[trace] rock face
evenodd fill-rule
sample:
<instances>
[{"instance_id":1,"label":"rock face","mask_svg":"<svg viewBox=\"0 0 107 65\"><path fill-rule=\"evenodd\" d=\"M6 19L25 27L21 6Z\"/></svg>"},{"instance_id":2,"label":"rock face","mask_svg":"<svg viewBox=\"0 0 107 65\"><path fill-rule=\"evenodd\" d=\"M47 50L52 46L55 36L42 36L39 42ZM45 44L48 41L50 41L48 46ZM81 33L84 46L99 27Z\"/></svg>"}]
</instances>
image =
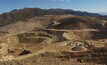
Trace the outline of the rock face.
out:
<instances>
[{"instance_id":1,"label":"rock face","mask_svg":"<svg viewBox=\"0 0 107 65\"><path fill-rule=\"evenodd\" d=\"M22 51L19 55L19 56L24 55L30 54L31 52L27 50Z\"/></svg>"},{"instance_id":2,"label":"rock face","mask_svg":"<svg viewBox=\"0 0 107 65\"><path fill-rule=\"evenodd\" d=\"M63 34L64 35L62 36L68 40L73 40L86 39L93 39L91 38L93 34L91 33L93 32L64 32Z\"/></svg>"},{"instance_id":3,"label":"rock face","mask_svg":"<svg viewBox=\"0 0 107 65\"><path fill-rule=\"evenodd\" d=\"M88 49L83 46L76 46L70 50L73 50L71 51L78 52L82 52L87 50Z\"/></svg>"}]
</instances>

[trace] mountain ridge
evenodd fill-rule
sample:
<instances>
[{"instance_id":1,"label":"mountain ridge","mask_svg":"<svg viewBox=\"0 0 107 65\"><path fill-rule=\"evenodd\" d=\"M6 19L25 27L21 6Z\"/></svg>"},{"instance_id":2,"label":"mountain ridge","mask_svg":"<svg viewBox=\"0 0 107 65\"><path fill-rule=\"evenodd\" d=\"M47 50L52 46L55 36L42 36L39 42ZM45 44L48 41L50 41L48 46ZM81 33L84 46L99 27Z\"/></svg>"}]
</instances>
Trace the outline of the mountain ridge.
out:
<instances>
[{"instance_id":1,"label":"mountain ridge","mask_svg":"<svg viewBox=\"0 0 107 65\"><path fill-rule=\"evenodd\" d=\"M10 11L12 12L0 14L0 27L5 26L3 25L8 25L8 24L23 20L25 20L36 16L47 15L69 15L70 14L80 16L86 16L97 17L102 16L102 15L95 13L90 13L86 12L76 11L68 9L47 9L33 8L23 8L25 9L15 10L17 9Z\"/></svg>"}]
</instances>

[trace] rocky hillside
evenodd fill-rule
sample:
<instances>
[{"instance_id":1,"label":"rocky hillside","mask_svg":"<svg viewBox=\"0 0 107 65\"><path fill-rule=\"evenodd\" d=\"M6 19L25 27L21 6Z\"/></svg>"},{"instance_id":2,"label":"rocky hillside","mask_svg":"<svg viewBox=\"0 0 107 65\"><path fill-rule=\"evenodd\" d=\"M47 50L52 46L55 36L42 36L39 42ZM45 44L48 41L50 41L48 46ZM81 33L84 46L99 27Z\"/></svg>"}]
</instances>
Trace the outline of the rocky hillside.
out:
<instances>
[{"instance_id":1,"label":"rocky hillside","mask_svg":"<svg viewBox=\"0 0 107 65\"><path fill-rule=\"evenodd\" d=\"M84 17L80 16L75 16L77 17L70 17L62 19L58 21L60 24L52 26L50 26L50 28L61 29L104 29L106 26L106 21L95 18L83 16Z\"/></svg>"},{"instance_id":2,"label":"rocky hillside","mask_svg":"<svg viewBox=\"0 0 107 65\"><path fill-rule=\"evenodd\" d=\"M0 15L0 27L14 22L25 20L36 16L45 15L55 15L58 14L56 15L69 14L83 16L90 16L94 17L101 16L101 15L95 13L91 13L85 12L77 11L66 9L47 9L33 8L23 8L25 9L15 10L14 10L8 13L4 13Z\"/></svg>"}]
</instances>

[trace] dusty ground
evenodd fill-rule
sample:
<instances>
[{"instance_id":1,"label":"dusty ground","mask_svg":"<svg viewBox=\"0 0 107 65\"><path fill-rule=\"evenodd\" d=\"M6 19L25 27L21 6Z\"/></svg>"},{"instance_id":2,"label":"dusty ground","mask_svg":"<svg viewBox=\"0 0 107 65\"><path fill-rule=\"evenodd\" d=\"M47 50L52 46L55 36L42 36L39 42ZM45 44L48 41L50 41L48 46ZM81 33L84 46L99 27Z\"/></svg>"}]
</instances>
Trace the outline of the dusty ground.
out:
<instances>
[{"instance_id":1,"label":"dusty ground","mask_svg":"<svg viewBox=\"0 0 107 65\"><path fill-rule=\"evenodd\" d=\"M87 28L87 25L85 25L89 23L88 18L80 17L79 18L75 16L67 15L69 16L65 15L59 16L60 15L54 16L50 15L46 15L44 16L39 16L34 18L28 19L30 20L20 21L12 24L6 25L8 26L1 27L0 36L0 65L89 65L87 64L94 65L106 65L107 63L107 42L106 29L105 31L106 26L103 25L106 23L106 22L102 20L92 19L94 18L89 18L90 22L91 21ZM72 20L76 21L73 24L72 22L71 24ZM69 18L73 18L71 17L75 18L69 20ZM94 27L94 25L97 26L99 27ZM67 20L65 19L68 18ZM64 25L65 23L66 25ZM67 27L65 26L67 25ZM76 18L78 19L75 19ZM79 25L76 25L77 24Z\"/></svg>"}]
</instances>

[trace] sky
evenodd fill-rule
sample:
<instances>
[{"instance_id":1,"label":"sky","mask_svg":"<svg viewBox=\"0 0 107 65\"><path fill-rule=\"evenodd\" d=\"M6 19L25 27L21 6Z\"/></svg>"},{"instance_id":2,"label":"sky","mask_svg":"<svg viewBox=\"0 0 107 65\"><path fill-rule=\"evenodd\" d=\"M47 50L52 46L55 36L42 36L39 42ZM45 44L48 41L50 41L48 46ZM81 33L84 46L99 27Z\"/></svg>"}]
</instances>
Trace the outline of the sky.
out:
<instances>
[{"instance_id":1,"label":"sky","mask_svg":"<svg viewBox=\"0 0 107 65\"><path fill-rule=\"evenodd\" d=\"M8 12L15 9L30 8L37 8L35 7L40 8L46 9L55 8L70 9L84 11L95 13L107 13L107 0L0 0L0 13Z\"/></svg>"}]
</instances>

